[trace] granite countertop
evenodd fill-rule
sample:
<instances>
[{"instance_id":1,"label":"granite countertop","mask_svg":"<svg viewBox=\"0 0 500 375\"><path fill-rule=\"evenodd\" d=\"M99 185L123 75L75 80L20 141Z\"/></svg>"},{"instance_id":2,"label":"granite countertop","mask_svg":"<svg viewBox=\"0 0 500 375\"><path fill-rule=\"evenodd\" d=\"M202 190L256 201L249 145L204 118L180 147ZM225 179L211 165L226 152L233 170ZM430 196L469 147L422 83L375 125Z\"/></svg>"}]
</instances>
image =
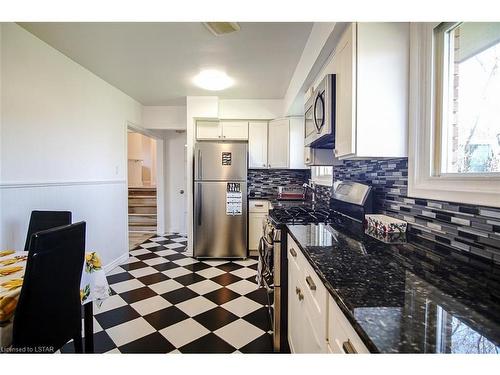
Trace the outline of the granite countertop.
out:
<instances>
[{"instance_id":1,"label":"granite countertop","mask_svg":"<svg viewBox=\"0 0 500 375\"><path fill-rule=\"evenodd\" d=\"M309 224L311 225L287 225L288 231L301 248L304 254L370 351L388 353L500 353L500 267L459 253L445 247L426 240L409 237L406 244L388 245L361 232L352 232L344 227Z\"/></svg>"}]
</instances>

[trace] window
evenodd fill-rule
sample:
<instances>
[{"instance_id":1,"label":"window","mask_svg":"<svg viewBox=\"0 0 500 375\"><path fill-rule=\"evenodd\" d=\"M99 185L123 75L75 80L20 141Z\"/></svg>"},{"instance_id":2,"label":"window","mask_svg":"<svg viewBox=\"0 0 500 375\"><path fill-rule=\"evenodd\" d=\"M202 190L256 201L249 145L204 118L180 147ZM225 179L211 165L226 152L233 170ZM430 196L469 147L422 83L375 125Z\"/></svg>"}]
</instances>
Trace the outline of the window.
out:
<instances>
[{"instance_id":1,"label":"window","mask_svg":"<svg viewBox=\"0 0 500 375\"><path fill-rule=\"evenodd\" d=\"M408 195L412 197L496 207L500 207L500 40L500 23L455 22L451 23L410 23L410 93Z\"/></svg>"},{"instance_id":2,"label":"window","mask_svg":"<svg viewBox=\"0 0 500 375\"><path fill-rule=\"evenodd\" d=\"M333 182L333 167L331 166L314 166L312 167L311 168L311 179L316 183L321 185L332 186Z\"/></svg>"},{"instance_id":3,"label":"window","mask_svg":"<svg viewBox=\"0 0 500 375\"><path fill-rule=\"evenodd\" d=\"M500 173L500 30L500 23L463 22L465 23L442 23L434 29L436 116L436 147L435 174L485 174Z\"/></svg>"}]
</instances>

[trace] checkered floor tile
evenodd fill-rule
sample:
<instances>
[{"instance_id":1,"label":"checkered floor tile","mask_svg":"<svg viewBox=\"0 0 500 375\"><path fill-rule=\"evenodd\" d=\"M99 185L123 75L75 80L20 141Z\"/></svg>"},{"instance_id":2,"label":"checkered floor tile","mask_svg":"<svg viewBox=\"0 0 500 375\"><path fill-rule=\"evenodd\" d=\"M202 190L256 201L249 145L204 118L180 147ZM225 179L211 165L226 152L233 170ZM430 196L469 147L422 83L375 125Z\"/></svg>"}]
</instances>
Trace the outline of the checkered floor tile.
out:
<instances>
[{"instance_id":1,"label":"checkered floor tile","mask_svg":"<svg viewBox=\"0 0 500 375\"><path fill-rule=\"evenodd\" d=\"M107 277L114 294L103 303L101 307L94 306L94 344L96 353L254 353L272 353L271 325L267 306L272 297L263 289L258 289L255 279L258 260L250 258L238 261L213 260L199 261L184 254L188 239L176 233L151 238L131 251L129 260L109 273ZM64 353L74 351L71 341L60 350Z\"/></svg>"}]
</instances>

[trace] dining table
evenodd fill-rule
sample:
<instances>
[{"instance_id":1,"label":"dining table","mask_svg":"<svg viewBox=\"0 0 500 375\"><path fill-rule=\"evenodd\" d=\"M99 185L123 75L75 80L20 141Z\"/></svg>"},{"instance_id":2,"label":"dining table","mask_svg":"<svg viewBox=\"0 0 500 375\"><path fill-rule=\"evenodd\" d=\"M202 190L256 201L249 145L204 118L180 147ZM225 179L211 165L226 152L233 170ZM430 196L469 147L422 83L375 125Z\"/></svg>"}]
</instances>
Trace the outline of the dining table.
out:
<instances>
[{"instance_id":1,"label":"dining table","mask_svg":"<svg viewBox=\"0 0 500 375\"><path fill-rule=\"evenodd\" d=\"M24 251L5 250L0 252L0 350L4 351L11 345L12 339L12 329L16 306L20 296L22 288L23 279L28 259L28 252ZM95 251L85 252L82 275L80 285L80 298L84 311L84 323L83 323L85 343L85 353L94 353L93 332L93 308L94 302L99 308L105 299L109 297L112 293L108 283L106 277L99 254Z\"/></svg>"}]
</instances>

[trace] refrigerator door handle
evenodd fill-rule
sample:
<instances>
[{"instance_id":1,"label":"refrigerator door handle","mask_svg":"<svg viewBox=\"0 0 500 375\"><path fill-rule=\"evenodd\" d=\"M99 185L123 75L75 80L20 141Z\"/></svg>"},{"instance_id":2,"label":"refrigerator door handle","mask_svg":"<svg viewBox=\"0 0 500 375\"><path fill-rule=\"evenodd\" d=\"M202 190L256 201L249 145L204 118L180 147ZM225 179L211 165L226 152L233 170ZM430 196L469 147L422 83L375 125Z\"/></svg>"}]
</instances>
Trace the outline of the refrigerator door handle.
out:
<instances>
[{"instance_id":1,"label":"refrigerator door handle","mask_svg":"<svg viewBox=\"0 0 500 375\"><path fill-rule=\"evenodd\" d=\"M202 220L201 215L202 217L202 184L196 184L198 185L197 198L197 220L198 226L201 226Z\"/></svg>"},{"instance_id":2,"label":"refrigerator door handle","mask_svg":"<svg viewBox=\"0 0 500 375\"><path fill-rule=\"evenodd\" d=\"M202 177L202 153L201 149L198 149L198 179L201 179Z\"/></svg>"}]
</instances>

